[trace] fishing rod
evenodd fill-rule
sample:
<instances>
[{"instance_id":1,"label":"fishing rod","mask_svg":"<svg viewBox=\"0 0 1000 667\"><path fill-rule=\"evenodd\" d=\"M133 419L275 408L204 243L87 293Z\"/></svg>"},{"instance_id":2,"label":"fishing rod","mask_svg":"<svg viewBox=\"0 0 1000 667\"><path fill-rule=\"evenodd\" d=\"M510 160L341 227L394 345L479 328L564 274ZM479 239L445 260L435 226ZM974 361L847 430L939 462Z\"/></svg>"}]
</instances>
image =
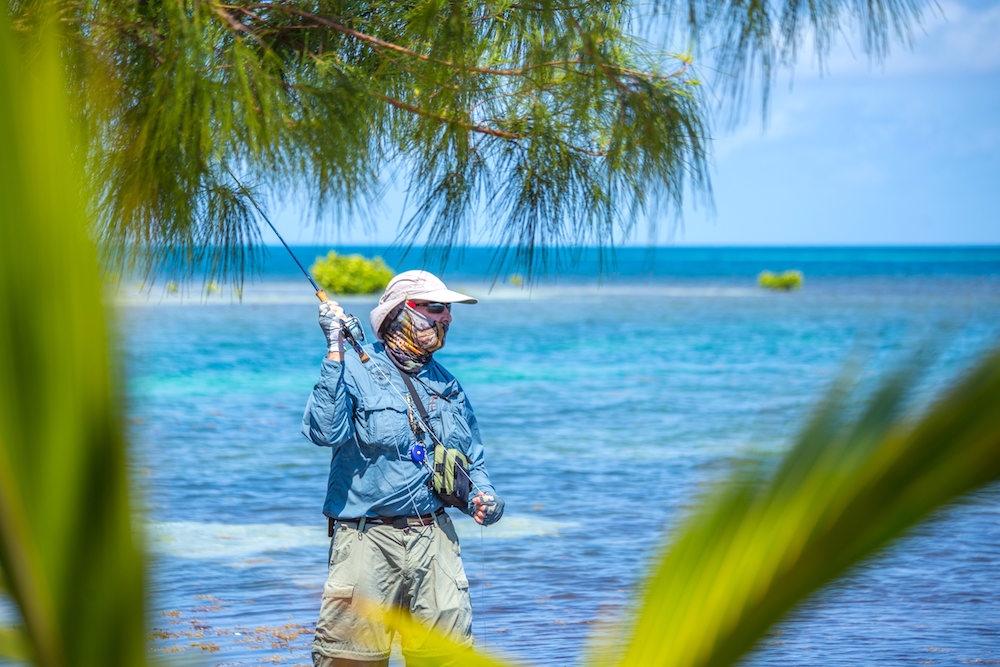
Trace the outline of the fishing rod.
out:
<instances>
[{"instance_id":1,"label":"fishing rod","mask_svg":"<svg viewBox=\"0 0 1000 667\"><path fill-rule=\"evenodd\" d=\"M261 217L268 225L301 271L305 276L312 286L319 301L325 303L329 301L327 294L316 282L310 274L304 267L273 224L243 184L229 171L230 175ZM359 320L354 315L348 314L346 318L341 318L341 329L346 340L358 355L362 363L367 363L370 359L359 343L364 341L364 332Z\"/></svg>"},{"instance_id":2,"label":"fishing rod","mask_svg":"<svg viewBox=\"0 0 1000 667\"><path fill-rule=\"evenodd\" d=\"M364 332L357 317L348 313L346 319L341 317L341 329L346 340L359 356L362 363L366 363L371 359L360 345L359 340L364 342ZM254 202L255 207L281 242L293 260L312 285L319 301L325 303L330 301L323 288L319 287L313 278L302 265L291 249L271 222Z\"/></svg>"}]
</instances>

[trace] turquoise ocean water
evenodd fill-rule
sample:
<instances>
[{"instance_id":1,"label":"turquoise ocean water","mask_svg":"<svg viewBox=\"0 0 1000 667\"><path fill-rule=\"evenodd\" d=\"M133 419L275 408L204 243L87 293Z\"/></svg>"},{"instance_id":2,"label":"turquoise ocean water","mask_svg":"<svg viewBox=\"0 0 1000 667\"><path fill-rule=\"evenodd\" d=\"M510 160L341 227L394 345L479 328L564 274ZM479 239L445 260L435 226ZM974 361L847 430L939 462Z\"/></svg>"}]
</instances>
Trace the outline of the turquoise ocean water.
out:
<instances>
[{"instance_id":1,"label":"turquoise ocean water","mask_svg":"<svg viewBox=\"0 0 1000 667\"><path fill-rule=\"evenodd\" d=\"M864 360L864 374L884 373L928 343L940 350L916 391L917 401L930 400L982 352L1000 344L1000 248L672 249L624 249L600 263L592 251L564 257L528 287L514 285L483 248L452 255L449 266L429 263L453 287L480 297L480 305L454 307L454 323L439 358L465 385L485 435L489 470L508 507L503 522L486 530L460 519L464 558L472 586L477 645L525 665L576 665L596 624L623 610L657 548L706 488L742 460L772 458L786 449L816 405L850 360ZM261 275L244 286L241 302L227 287L205 295L199 283L172 293L163 281L143 291L126 286L115 296L126 382L133 471L142 493L153 561L151 601L156 653L213 665L309 664L309 643L323 585L328 542L321 510L329 455L299 435L300 416L324 351L312 289L281 247L269 249ZM748 660L750 665L962 665L1000 662L1000 489L991 488L946 511L797 610ZM762 270L801 269L806 284L794 293L773 293L756 288L756 275ZM423 253L344 248L384 256L398 271L425 265ZM354 296L341 301L365 322L375 298ZM306 265L328 248L295 248Z\"/></svg>"}]
</instances>

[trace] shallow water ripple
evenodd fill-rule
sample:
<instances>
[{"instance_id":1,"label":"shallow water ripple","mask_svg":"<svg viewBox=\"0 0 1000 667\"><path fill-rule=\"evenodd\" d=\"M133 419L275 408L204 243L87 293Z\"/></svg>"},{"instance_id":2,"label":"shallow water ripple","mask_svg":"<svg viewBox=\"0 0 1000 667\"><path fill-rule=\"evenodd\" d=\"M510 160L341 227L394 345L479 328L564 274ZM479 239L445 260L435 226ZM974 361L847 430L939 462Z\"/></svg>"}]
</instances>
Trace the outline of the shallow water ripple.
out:
<instances>
[{"instance_id":1,"label":"shallow water ripple","mask_svg":"<svg viewBox=\"0 0 1000 667\"><path fill-rule=\"evenodd\" d=\"M766 294L725 279L595 289L591 286L521 292L472 286L483 298L479 306L459 308L441 360L463 381L485 434L492 477L508 504L505 520L488 530L457 520L472 589L478 645L525 664L579 665L589 637L634 602L643 574L672 529L713 483L744 462L773 461L787 448L805 419L853 356L863 358L862 379L892 367L929 339L942 349L916 394L927 401L977 354L1000 339L1000 291L993 276L844 278L808 279L798 294ZM217 665L305 664L325 573L326 526L320 513L329 454L298 435L302 407L318 373L322 344L309 291L299 300L265 284L246 291L247 303L132 302L122 307L122 334L135 479L143 492L145 522L154 554L152 622L158 654L198 657ZM964 665L1000 661L1000 492L992 490L947 511L804 605L768 636L747 665ZM364 315L373 300L352 299L347 309Z\"/></svg>"}]
</instances>

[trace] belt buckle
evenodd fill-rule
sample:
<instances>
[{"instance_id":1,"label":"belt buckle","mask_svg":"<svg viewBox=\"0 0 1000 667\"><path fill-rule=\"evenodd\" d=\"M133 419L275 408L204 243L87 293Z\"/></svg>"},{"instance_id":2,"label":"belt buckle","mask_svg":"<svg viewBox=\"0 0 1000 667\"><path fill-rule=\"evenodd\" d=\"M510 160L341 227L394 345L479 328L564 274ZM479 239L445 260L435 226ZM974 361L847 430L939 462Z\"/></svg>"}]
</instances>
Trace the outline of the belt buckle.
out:
<instances>
[{"instance_id":1,"label":"belt buckle","mask_svg":"<svg viewBox=\"0 0 1000 667\"><path fill-rule=\"evenodd\" d=\"M409 527L408 517L404 516L400 516L396 517L393 517L391 525L397 529L405 529Z\"/></svg>"}]
</instances>

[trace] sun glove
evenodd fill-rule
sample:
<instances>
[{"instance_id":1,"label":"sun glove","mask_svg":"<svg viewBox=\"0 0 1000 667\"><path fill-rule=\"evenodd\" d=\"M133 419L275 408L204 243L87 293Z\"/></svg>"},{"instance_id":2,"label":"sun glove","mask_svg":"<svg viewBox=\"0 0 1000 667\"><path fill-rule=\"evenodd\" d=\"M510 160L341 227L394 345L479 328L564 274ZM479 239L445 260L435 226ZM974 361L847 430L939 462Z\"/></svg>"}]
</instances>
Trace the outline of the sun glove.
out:
<instances>
[{"instance_id":1,"label":"sun glove","mask_svg":"<svg viewBox=\"0 0 1000 667\"><path fill-rule=\"evenodd\" d=\"M488 501L485 503L486 513L482 525L487 526L494 524L502 517L505 504L502 498L497 495L487 495L484 499Z\"/></svg>"},{"instance_id":2,"label":"sun glove","mask_svg":"<svg viewBox=\"0 0 1000 667\"><path fill-rule=\"evenodd\" d=\"M330 301L326 301L319 304L319 325L325 335L329 352L343 353L344 349L344 336L341 322L342 323L344 316L344 311L336 302Z\"/></svg>"}]
</instances>

